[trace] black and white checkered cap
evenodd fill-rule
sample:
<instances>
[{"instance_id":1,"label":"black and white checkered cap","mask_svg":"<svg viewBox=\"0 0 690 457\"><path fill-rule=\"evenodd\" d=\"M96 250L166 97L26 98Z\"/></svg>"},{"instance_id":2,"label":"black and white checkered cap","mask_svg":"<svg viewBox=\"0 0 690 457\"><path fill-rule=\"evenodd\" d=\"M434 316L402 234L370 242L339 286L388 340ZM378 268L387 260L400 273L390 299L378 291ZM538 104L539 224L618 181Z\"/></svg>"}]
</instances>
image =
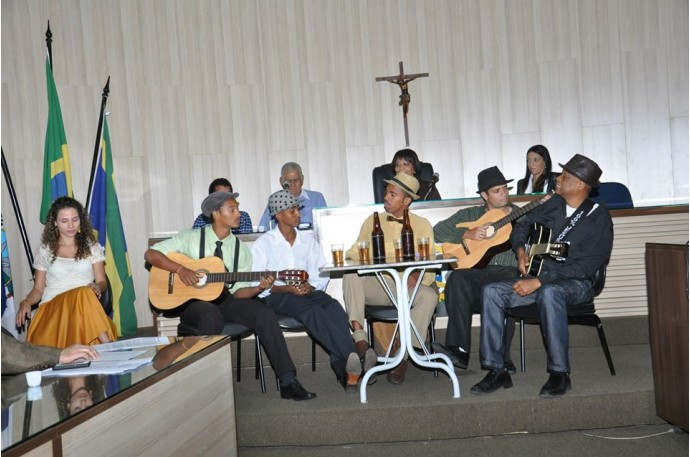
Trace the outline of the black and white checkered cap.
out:
<instances>
[{"instance_id":1,"label":"black and white checkered cap","mask_svg":"<svg viewBox=\"0 0 690 457\"><path fill-rule=\"evenodd\" d=\"M290 208L297 207L301 206L299 200L292 195L289 191L281 190L274 193L270 196L268 202L270 216L274 216L280 212Z\"/></svg>"}]
</instances>

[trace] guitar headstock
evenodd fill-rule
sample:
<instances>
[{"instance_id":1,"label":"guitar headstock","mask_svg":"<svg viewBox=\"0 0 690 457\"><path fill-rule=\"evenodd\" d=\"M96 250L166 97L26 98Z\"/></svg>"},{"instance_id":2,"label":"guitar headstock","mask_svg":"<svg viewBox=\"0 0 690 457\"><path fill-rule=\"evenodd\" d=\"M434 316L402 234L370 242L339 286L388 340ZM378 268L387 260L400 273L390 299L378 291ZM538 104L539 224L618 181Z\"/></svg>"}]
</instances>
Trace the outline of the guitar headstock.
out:
<instances>
[{"instance_id":1,"label":"guitar headstock","mask_svg":"<svg viewBox=\"0 0 690 457\"><path fill-rule=\"evenodd\" d=\"M279 279L289 285L300 284L308 281L309 276L307 272L303 270L283 270L278 272L278 279Z\"/></svg>"}]
</instances>

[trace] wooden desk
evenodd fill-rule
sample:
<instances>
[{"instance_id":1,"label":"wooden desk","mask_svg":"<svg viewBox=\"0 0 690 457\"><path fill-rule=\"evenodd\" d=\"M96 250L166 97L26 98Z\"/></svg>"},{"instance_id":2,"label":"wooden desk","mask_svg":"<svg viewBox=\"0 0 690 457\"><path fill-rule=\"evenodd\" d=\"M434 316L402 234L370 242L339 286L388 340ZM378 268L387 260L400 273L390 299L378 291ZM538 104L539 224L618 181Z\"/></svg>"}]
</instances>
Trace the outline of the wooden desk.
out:
<instances>
[{"instance_id":1,"label":"wooden desk","mask_svg":"<svg viewBox=\"0 0 690 457\"><path fill-rule=\"evenodd\" d=\"M657 415L672 424L688 430L688 301L688 245L648 243L646 247L646 263L649 303L649 319L650 337Z\"/></svg>"},{"instance_id":2,"label":"wooden desk","mask_svg":"<svg viewBox=\"0 0 690 457\"><path fill-rule=\"evenodd\" d=\"M237 445L230 345L230 339L226 337L216 337L210 345L157 372L150 364L126 376L131 376L131 386L125 388L79 413L60 421L39 415L47 409L35 404L31 419L33 436L3 450L3 456L29 455L34 456L177 456L184 457L196 455L213 456L237 455ZM20 432L23 418L14 416L24 411L26 400L25 396L13 404L15 414L12 418ZM40 402L55 402L48 379L43 378L43 398Z\"/></svg>"}]
</instances>

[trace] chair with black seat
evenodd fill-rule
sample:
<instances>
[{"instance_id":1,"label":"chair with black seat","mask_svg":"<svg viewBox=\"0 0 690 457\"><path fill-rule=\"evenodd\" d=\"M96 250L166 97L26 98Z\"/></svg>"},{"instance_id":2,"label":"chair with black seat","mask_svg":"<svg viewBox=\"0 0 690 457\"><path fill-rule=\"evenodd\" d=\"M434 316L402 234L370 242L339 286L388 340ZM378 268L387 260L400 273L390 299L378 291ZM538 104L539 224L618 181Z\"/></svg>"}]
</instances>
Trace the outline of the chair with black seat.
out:
<instances>
[{"instance_id":1,"label":"chair with black seat","mask_svg":"<svg viewBox=\"0 0 690 457\"><path fill-rule=\"evenodd\" d=\"M307 332L306 327L296 319L292 317L275 313L280 327L283 332L294 333ZM260 351L257 345L257 370L256 375L261 377L263 387L263 362ZM316 345L313 339L311 339L311 363L312 371L315 371L316 367L316 350L315 352ZM279 379L276 377L277 390L280 390ZM258 335L257 340L258 342Z\"/></svg>"},{"instance_id":2,"label":"chair with black seat","mask_svg":"<svg viewBox=\"0 0 690 457\"><path fill-rule=\"evenodd\" d=\"M387 180L392 179L395 175L395 171L393 167L389 162L373 169L372 176L372 180L375 203L383 203L383 200L385 193L386 186L383 180ZM421 162L421 167L418 178L423 181L427 181L428 182L432 180L434 172L433 167L430 163Z\"/></svg>"},{"instance_id":3,"label":"chair with black seat","mask_svg":"<svg viewBox=\"0 0 690 457\"><path fill-rule=\"evenodd\" d=\"M598 188L593 188L590 192L589 198L596 203L604 203L609 210L614 209L628 209L634 207L631 195L629 189L624 184L616 182L602 182Z\"/></svg>"},{"instance_id":4,"label":"chair with black seat","mask_svg":"<svg viewBox=\"0 0 690 457\"><path fill-rule=\"evenodd\" d=\"M241 324L233 322L226 322L221 332L222 335L229 336L232 340L237 342L236 369L237 373L236 376L237 382L241 382L241 343L243 339L254 334L253 330ZM262 356L260 348L260 341L258 335L255 338L256 378L260 380L260 384L262 393L266 393L265 378L263 370ZM186 324L181 321L178 325L178 336L193 336L198 334L197 330Z\"/></svg>"},{"instance_id":5,"label":"chair with black seat","mask_svg":"<svg viewBox=\"0 0 690 457\"><path fill-rule=\"evenodd\" d=\"M113 316L113 305L112 290L110 282L106 274L106 283L107 285L106 290L101 293L99 300L104 310L105 314L112 318Z\"/></svg>"},{"instance_id":6,"label":"chair with black seat","mask_svg":"<svg viewBox=\"0 0 690 457\"><path fill-rule=\"evenodd\" d=\"M568 305L568 325L583 325L597 328L599 339L610 370L611 375L615 376L615 371L601 320L597 315L594 303L593 298L591 302L572 306ZM532 324L540 324L540 317L538 308L536 303L528 306L511 308L505 310L506 317L510 317L520 321L520 343L521 371L525 372L526 367L525 356L525 323ZM607 264L605 264L596 271L593 281L594 297L596 297L600 294L604 286L606 275ZM545 337L542 330L542 338Z\"/></svg>"},{"instance_id":7,"label":"chair with black seat","mask_svg":"<svg viewBox=\"0 0 690 457\"><path fill-rule=\"evenodd\" d=\"M379 322L396 323L396 328L392 338L394 340L398 333L397 323L398 319L398 312L396 307L392 305L388 306L379 306L365 305L365 318L367 322L367 328L370 347L375 347L373 328L373 323L377 321ZM436 317L447 316L447 313L444 302L438 302L435 313L429 323L429 338L432 344L436 341L435 336L435 321ZM434 368L434 376L438 378L438 370ZM392 344L389 348L391 350Z\"/></svg>"}]
</instances>

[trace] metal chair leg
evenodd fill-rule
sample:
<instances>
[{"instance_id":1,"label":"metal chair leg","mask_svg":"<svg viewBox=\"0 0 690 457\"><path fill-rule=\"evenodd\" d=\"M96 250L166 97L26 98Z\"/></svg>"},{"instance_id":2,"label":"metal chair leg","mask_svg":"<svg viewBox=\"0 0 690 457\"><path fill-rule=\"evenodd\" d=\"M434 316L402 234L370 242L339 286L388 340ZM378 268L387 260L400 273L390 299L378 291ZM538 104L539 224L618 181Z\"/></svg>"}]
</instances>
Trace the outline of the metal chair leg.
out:
<instances>
[{"instance_id":1,"label":"metal chair leg","mask_svg":"<svg viewBox=\"0 0 690 457\"><path fill-rule=\"evenodd\" d=\"M242 338L238 336L237 341L237 368L236 366L237 373L236 377L238 382L242 381L241 380L241 342Z\"/></svg>"},{"instance_id":2,"label":"metal chair leg","mask_svg":"<svg viewBox=\"0 0 690 457\"><path fill-rule=\"evenodd\" d=\"M525 341L525 326L524 319L520 319L520 348L521 368L521 372L526 372Z\"/></svg>"}]
</instances>

